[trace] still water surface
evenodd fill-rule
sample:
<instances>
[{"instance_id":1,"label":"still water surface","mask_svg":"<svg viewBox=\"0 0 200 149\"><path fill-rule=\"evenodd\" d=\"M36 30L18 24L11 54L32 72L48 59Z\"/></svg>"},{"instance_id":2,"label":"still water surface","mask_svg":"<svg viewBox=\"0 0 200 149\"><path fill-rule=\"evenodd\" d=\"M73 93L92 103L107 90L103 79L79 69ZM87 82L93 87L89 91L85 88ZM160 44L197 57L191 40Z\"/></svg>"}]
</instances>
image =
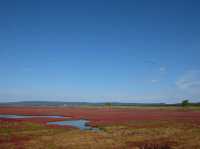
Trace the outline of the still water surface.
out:
<instances>
[{"instance_id":1,"label":"still water surface","mask_svg":"<svg viewBox=\"0 0 200 149\"><path fill-rule=\"evenodd\" d=\"M48 124L52 124L56 125L65 126L66 125L75 127L80 129L81 130L88 130L97 131L100 129L92 127L88 125L89 121L82 119L79 120L70 120L60 121L52 122L48 122Z\"/></svg>"},{"instance_id":2,"label":"still water surface","mask_svg":"<svg viewBox=\"0 0 200 149\"><path fill-rule=\"evenodd\" d=\"M24 115L18 115L4 114L0 114L0 118L12 118L10 119L14 118L12 119L19 118L42 118L40 117L49 118L66 118L63 116L57 116L53 115L49 116L38 116Z\"/></svg>"},{"instance_id":3,"label":"still water surface","mask_svg":"<svg viewBox=\"0 0 200 149\"><path fill-rule=\"evenodd\" d=\"M53 125L68 126L72 126L80 129L81 130L86 130L97 131L100 129L93 127L92 127L88 125L89 121L88 120L80 119L78 120L67 120L61 121L49 122L46 124ZM19 119L24 118L39 118L37 117L42 118L40 117L49 118L67 118L63 116L50 115L52 116L39 116L23 115L16 115L4 114L0 114L0 118L18 119L19 117Z\"/></svg>"}]
</instances>

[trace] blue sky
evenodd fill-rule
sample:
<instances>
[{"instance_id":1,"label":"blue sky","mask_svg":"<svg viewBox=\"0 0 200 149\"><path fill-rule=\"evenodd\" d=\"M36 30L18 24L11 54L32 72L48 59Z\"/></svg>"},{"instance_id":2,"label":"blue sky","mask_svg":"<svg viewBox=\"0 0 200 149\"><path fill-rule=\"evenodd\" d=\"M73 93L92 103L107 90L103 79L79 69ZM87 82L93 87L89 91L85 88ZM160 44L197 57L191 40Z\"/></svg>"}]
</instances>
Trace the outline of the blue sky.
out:
<instances>
[{"instance_id":1,"label":"blue sky","mask_svg":"<svg viewBox=\"0 0 200 149\"><path fill-rule=\"evenodd\" d=\"M125 0L23 0L0 0L0 101L41 100L80 101L102 102L107 101L130 102L166 102L171 103L179 101L186 98L196 102L200 101L200 27L200 2L196 0Z\"/></svg>"}]
</instances>

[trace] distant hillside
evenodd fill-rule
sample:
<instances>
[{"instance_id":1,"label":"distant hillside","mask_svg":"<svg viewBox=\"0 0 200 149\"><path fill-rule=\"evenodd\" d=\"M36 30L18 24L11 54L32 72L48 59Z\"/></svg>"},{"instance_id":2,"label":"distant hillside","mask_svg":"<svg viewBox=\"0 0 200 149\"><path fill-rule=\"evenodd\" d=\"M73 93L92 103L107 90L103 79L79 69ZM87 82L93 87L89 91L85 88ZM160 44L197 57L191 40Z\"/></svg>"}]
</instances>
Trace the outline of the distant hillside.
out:
<instances>
[{"instance_id":1,"label":"distant hillside","mask_svg":"<svg viewBox=\"0 0 200 149\"><path fill-rule=\"evenodd\" d=\"M0 106L103 106L108 104L108 102L95 103L87 102L65 102L49 101L22 101L20 102L14 102L0 103ZM166 106L166 104L164 103L127 103L113 102L109 102L109 105L116 106Z\"/></svg>"},{"instance_id":2,"label":"distant hillside","mask_svg":"<svg viewBox=\"0 0 200 149\"><path fill-rule=\"evenodd\" d=\"M114 102L103 102L99 103L85 102L65 102L49 101L23 101L19 102L14 102L0 103L0 106L178 106L182 105L180 103L174 104L158 103L130 103ZM190 103L190 105L195 106L200 106L200 103Z\"/></svg>"}]
</instances>

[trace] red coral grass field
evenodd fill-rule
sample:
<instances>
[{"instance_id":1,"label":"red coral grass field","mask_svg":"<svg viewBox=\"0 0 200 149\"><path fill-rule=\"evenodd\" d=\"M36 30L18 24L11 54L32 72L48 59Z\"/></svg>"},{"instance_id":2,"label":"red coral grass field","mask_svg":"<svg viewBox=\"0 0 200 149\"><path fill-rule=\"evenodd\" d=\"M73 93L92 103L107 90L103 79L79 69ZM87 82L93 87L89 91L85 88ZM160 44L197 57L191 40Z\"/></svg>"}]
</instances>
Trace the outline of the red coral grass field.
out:
<instances>
[{"instance_id":1,"label":"red coral grass field","mask_svg":"<svg viewBox=\"0 0 200 149\"><path fill-rule=\"evenodd\" d=\"M92 148L99 149L104 148L113 149L111 148L120 149L132 148L139 149L200 149L200 111L198 110L176 108L172 109L168 108L128 108L86 107L0 107L0 114L32 115L42 116L47 115L55 115L64 116L64 118L50 118L40 117L16 119L0 118L0 149L15 148L37 148L56 148L83 149ZM48 125L47 122L65 120L67 119L86 119L90 121L89 125L97 127L101 130L99 131L82 131L76 128L69 126Z\"/></svg>"}]
</instances>

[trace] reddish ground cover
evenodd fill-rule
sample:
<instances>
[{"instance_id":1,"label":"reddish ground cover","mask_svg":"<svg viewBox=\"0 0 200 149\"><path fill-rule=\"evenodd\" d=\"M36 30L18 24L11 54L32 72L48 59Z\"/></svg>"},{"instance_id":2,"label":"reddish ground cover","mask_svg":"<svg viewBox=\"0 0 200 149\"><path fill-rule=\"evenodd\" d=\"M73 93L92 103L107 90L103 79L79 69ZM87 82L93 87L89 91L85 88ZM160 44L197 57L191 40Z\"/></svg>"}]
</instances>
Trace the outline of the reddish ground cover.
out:
<instances>
[{"instance_id":1,"label":"reddish ground cover","mask_svg":"<svg viewBox=\"0 0 200 149\"><path fill-rule=\"evenodd\" d=\"M0 107L0 114L12 114L33 115L58 115L63 116L70 117L73 119L78 119L82 118L87 119L91 121L91 125L102 124L122 123L132 121L138 121L145 120L143 121L152 120L169 120L182 121L195 122L200 123L200 111L184 110L179 110L157 109L148 109L142 108L144 109L118 108L89 108L67 107ZM26 121L30 121L34 122L45 123L49 121L54 121L59 119L51 118L27 118L21 120Z\"/></svg>"}]
</instances>

